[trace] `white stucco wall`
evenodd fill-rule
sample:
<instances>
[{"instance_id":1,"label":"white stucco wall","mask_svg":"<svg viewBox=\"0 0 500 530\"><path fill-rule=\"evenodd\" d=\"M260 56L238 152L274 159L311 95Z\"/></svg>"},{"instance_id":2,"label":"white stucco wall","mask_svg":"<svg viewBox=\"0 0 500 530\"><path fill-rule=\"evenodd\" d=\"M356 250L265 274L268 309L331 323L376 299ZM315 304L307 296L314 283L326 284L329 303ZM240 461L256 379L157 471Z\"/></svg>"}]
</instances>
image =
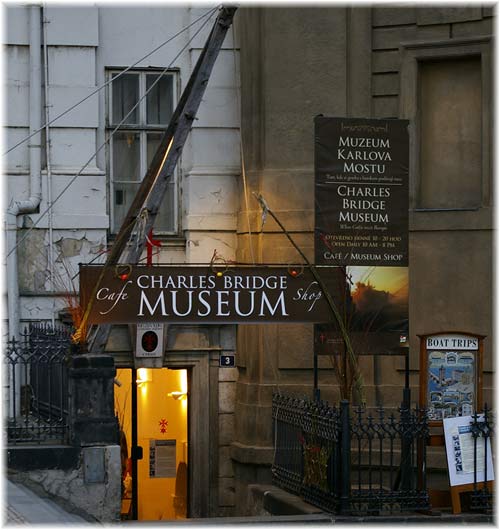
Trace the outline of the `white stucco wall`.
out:
<instances>
[{"instance_id":1,"label":"white stucco wall","mask_svg":"<svg viewBox=\"0 0 500 530\"><path fill-rule=\"evenodd\" d=\"M235 257L240 164L239 155L239 71L239 52L230 29L208 85L194 128L185 145L179 174L181 190L179 204L181 229L178 238L169 238L156 262L208 262L215 250L229 260ZM144 6L99 4L71 6L49 5L46 10L49 65L48 101L51 119L105 83L105 69L109 67L126 68L209 10L210 6L195 8L156 5ZM52 217L55 267L60 283L71 283L66 267L76 274L79 262L85 263L95 259L104 248L109 236L109 189L106 149L101 149L96 158L86 164L105 139L106 90L102 90L50 126L51 143L52 195L55 199L86 163L85 168L54 205ZM24 6L8 6L4 11L6 31L4 35L5 51L5 148L10 147L29 134L29 9ZM19 217L18 227L37 225L20 247L21 320L46 320L66 303L60 296L53 297L50 282L42 280L47 275L49 215L33 214ZM211 21L192 42L187 43L200 24L185 32L136 66L163 68L170 64L179 71L179 98L212 25ZM6 157L7 204L11 199L20 200L29 197L29 142L25 142ZM41 212L47 209L47 174L43 170ZM172 62L182 47L187 49ZM72 283L78 287L77 277Z\"/></svg>"}]
</instances>

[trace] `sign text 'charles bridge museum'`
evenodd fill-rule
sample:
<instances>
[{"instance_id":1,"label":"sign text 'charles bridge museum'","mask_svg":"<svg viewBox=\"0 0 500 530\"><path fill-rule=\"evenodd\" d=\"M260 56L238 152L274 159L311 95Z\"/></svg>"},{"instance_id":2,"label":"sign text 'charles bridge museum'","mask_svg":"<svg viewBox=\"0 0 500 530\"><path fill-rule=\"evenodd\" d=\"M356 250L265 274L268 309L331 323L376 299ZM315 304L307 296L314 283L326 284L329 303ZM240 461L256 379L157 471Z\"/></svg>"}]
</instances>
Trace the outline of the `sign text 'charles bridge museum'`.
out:
<instances>
[{"instance_id":1,"label":"sign text 'charles bridge museum'","mask_svg":"<svg viewBox=\"0 0 500 530\"><path fill-rule=\"evenodd\" d=\"M215 272L209 267L154 267L104 268L100 266L82 266L80 271L82 304L84 308L90 303L89 322L93 324L106 323L123 323L163 321L181 323L204 323L317 322L331 321L330 309L321 288L308 268L260 267L239 268L235 271ZM329 276L325 267L325 279Z\"/></svg>"}]
</instances>

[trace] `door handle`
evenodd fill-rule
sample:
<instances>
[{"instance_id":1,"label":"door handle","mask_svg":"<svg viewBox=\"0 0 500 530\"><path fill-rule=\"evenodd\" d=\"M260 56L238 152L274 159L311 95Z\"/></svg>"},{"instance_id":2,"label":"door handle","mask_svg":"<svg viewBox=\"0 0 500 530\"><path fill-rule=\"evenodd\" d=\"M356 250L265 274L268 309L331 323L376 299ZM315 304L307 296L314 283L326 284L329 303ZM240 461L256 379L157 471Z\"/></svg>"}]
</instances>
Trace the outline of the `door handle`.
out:
<instances>
[{"instance_id":1,"label":"door handle","mask_svg":"<svg viewBox=\"0 0 500 530\"><path fill-rule=\"evenodd\" d=\"M132 446L131 451L131 456L132 460L142 460L143 458L143 447L141 446Z\"/></svg>"}]
</instances>

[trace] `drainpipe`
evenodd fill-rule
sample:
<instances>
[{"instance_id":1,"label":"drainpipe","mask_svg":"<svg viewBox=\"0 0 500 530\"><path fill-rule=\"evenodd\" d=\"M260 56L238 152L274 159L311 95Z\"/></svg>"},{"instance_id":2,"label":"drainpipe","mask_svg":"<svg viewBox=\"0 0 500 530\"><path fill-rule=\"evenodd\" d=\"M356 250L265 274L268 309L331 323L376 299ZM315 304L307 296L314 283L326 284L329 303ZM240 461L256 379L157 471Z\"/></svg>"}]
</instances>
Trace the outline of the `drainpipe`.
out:
<instances>
[{"instance_id":1,"label":"drainpipe","mask_svg":"<svg viewBox=\"0 0 500 530\"><path fill-rule=\"evenodd\" d=\"M49 62L47 36L47 28L48 20L46 14L46 7L42 7L43 27L43 52L44 74L44 88L45 110L45 139L46 169L47 181L46 181L48 217L48 266L50 286L51 291L55 291L54 251L53 248L53 221L52 198L52 190L51 149L50 127L49 98ZM52 295L52 307L51 322L53 328L55 323L55 297Z\"/></svg>"},{"instance_id":2,"label":"drainpipe","mask_svg":"<svg viewBox=\"0 0 500 530\"><path fill-rule=\"evenodd\" d=\"M17 230L17 217L24 214L37 213L41 200L41 133L31 136L29 146L30 180L30 194L27 200L18 200L12 199L6 213L7 275L8 312L8 335L10 339L14 338L19 339L20 316L20 305L18 273ZM41 81L41 6L29 6L29 36L30 58L29 91L29 131L31 135L41 128L41 98L42 94ZM20 388L22 383L20 366L16 364L14 368L16 373L9 373L9 388L6 393L7 400L6 405L10 418L20 414Z\"/></svg>"},{"instance_id":3,"label":"drainpipe","mask_svg":"<svg viewBox=\"0 0 500 530\"><path fill-rule=\"evenodd\" d=\"M24 214L37 213L41 200L41 132L31 137L29 141L30 184L30 197L25 200L18 200L12 199L7 211L7 250L10 254L7 259L8 318L9 324L9 338L18 338L19 334L20 307L18 274L17 237L17 217ZM41 107L42 103L41 74L41 6L31 6L29 14L30 71L29 78L29 129L30 135L41 128Z\"/></svg>"}]
</instances>

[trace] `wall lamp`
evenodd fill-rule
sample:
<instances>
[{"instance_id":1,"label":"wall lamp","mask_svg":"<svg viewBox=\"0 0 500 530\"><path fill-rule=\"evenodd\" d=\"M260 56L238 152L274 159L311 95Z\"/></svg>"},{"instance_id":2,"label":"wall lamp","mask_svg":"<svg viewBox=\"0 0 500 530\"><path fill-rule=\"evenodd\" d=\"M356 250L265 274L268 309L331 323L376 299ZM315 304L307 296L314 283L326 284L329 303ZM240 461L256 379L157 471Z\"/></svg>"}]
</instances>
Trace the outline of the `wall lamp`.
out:
<instances>
[{"instance_id":1,"label":"wall lamp","mask_svg":"<svg viewBox=\"0 0 500 530\"><path fill-rule=\"evenodd\" d=\"M181 400L186 398L187 394L187 392L178 391L174 391L167 394L168 397L171 397L176 400Z\"/></svg>"},{"instance_id":2,"label":"wall lamp","mask_svg":"<svg viewBox=\"0 0 500 530\"><path fill-rule=\"evenodd\" d=\"M143 368L139 368L137 371L137 376L136 383L139 385L150 382L152 381L152 377L151 372L149 369Z\"/></svg>"}]
</instances>

